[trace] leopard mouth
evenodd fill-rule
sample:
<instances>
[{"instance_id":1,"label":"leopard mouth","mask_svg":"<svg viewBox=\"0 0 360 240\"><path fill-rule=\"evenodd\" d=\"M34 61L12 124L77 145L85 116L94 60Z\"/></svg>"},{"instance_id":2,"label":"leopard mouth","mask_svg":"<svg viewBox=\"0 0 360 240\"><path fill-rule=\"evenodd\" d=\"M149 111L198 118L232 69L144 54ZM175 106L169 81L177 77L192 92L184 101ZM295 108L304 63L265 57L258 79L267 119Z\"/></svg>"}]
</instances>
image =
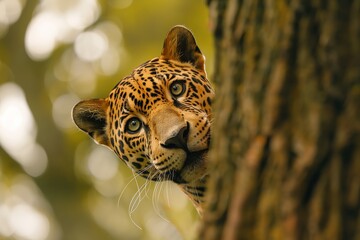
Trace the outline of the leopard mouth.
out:
<instances>
[{"instance_id":1,"label":"leopard mouth","mask_svg":"<svg viewBox=\"0 0 360 240\"><path fill-rule=\"evenodd\" d=\"M183 184L191 182L187 178L186 180L186 175L192 172L196 172L196 170L199 166L204 165L205 157L208 151L208 149L198 151L194 152L189 152L187 153L187 157L183 166L180 170L173 170L169 173L170 179L174 182L178 184ZM191 179L194 180L196 179Z\"/></svg>"}]
</instances>

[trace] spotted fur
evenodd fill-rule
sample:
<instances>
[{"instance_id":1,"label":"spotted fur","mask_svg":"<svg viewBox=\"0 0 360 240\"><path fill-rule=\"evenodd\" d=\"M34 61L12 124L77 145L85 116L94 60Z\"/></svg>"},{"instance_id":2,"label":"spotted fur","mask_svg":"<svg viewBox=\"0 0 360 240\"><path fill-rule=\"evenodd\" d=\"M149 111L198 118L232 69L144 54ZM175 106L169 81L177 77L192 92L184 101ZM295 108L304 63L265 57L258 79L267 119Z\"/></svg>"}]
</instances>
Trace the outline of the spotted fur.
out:
<instances>
[{"instance_id":1,"label":"spotted fur","mask_svg":"<svg viewBox=\"0 0 360 240\"><path fill-rule=\"evenodd\" d=\"M210 141L211 115L211 102L214 96L214 92L205 72L204 57L199 49L191 32L183 26L175 26L168 34L165 40L161 56L148 61L139 66L128 76L124 78L116 85L107 98L81 101L73 108L73 118L78 127L87 133L99 143L109 147L134 171L145 178L157 181L170 180L178 184L192 200L197 208L201 211L206 187L207 171L207 155Z\"/></svg>"}]
</instances>

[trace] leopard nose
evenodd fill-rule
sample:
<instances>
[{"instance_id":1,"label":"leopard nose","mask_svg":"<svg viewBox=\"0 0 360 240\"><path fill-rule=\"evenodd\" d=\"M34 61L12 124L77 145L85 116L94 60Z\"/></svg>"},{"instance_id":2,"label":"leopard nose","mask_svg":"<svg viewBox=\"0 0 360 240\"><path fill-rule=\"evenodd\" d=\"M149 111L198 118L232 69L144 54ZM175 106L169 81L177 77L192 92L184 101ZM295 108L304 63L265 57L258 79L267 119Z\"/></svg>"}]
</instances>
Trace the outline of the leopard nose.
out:
<instances>
[{"instance_id":1,"label":"leopard nose","mask_svg":"<svg viewBox=\"0 0 360 240\"><path fill-rule=\"evenodd\" d=\"M187 125L183 127L172 137L166 140L164 144L161 145L165 148L171 149L174 148L180 148L186 150L187 150L187 143L189 131L189 124L187 121Z\"/></svg>"}]
</instances>

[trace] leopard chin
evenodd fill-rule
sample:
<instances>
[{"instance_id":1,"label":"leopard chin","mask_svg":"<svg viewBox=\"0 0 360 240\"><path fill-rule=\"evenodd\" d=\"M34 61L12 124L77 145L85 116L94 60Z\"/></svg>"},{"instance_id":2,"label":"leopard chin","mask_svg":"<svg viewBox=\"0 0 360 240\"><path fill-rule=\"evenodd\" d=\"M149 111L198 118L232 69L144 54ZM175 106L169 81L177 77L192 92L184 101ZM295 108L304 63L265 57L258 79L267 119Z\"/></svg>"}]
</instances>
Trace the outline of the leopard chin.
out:
<instances>
[{"instance_id":1,"label":"leopard chin","mask_svg":"<svg viewBox=\"0 0 360 240\"><path fill-rule=\"evenodd\" d=\"M204 150L193 152L188 152L187 155L185 162L183 166L180 170L176 170L169 173L170 176L172 181L178 184L186 184L200 179L207 175L207 172L206 161L208 153L208 149L204 149Z\"/></svg>"}]
</instances>

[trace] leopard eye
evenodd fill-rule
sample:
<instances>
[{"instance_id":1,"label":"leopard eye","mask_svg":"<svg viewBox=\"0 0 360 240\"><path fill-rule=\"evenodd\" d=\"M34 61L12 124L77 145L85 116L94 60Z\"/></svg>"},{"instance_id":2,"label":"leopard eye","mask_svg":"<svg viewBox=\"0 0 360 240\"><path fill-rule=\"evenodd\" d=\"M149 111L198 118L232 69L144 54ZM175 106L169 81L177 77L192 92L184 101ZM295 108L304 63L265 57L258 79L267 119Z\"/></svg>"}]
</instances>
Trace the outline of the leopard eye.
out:
<instances>
[{"instance_id":1,"label":"leopard eye","mask_svg":"<svg viewBox=\"0 0 360 240\"><path fill-rule=\"evenodd\" d=\"M142 123L138 118L134 117L130 119L129 119L126 124L126 131L132 134L133 134L139 131L142 126Z\"/></svg>"},{"instance_id":2,"label":"leopard eye","mask_svg":"<svg viewBox=\"0 0 360 240\"><path fill-rule=\"evenodd\" d=\"M170 90L171 94L175 97L178 97L182 95L183 93L184 95L185 89L185 84L182 82L180 82L176 81L178 82L173 82L170 86Z\"/></svg>"}]
</instances>

